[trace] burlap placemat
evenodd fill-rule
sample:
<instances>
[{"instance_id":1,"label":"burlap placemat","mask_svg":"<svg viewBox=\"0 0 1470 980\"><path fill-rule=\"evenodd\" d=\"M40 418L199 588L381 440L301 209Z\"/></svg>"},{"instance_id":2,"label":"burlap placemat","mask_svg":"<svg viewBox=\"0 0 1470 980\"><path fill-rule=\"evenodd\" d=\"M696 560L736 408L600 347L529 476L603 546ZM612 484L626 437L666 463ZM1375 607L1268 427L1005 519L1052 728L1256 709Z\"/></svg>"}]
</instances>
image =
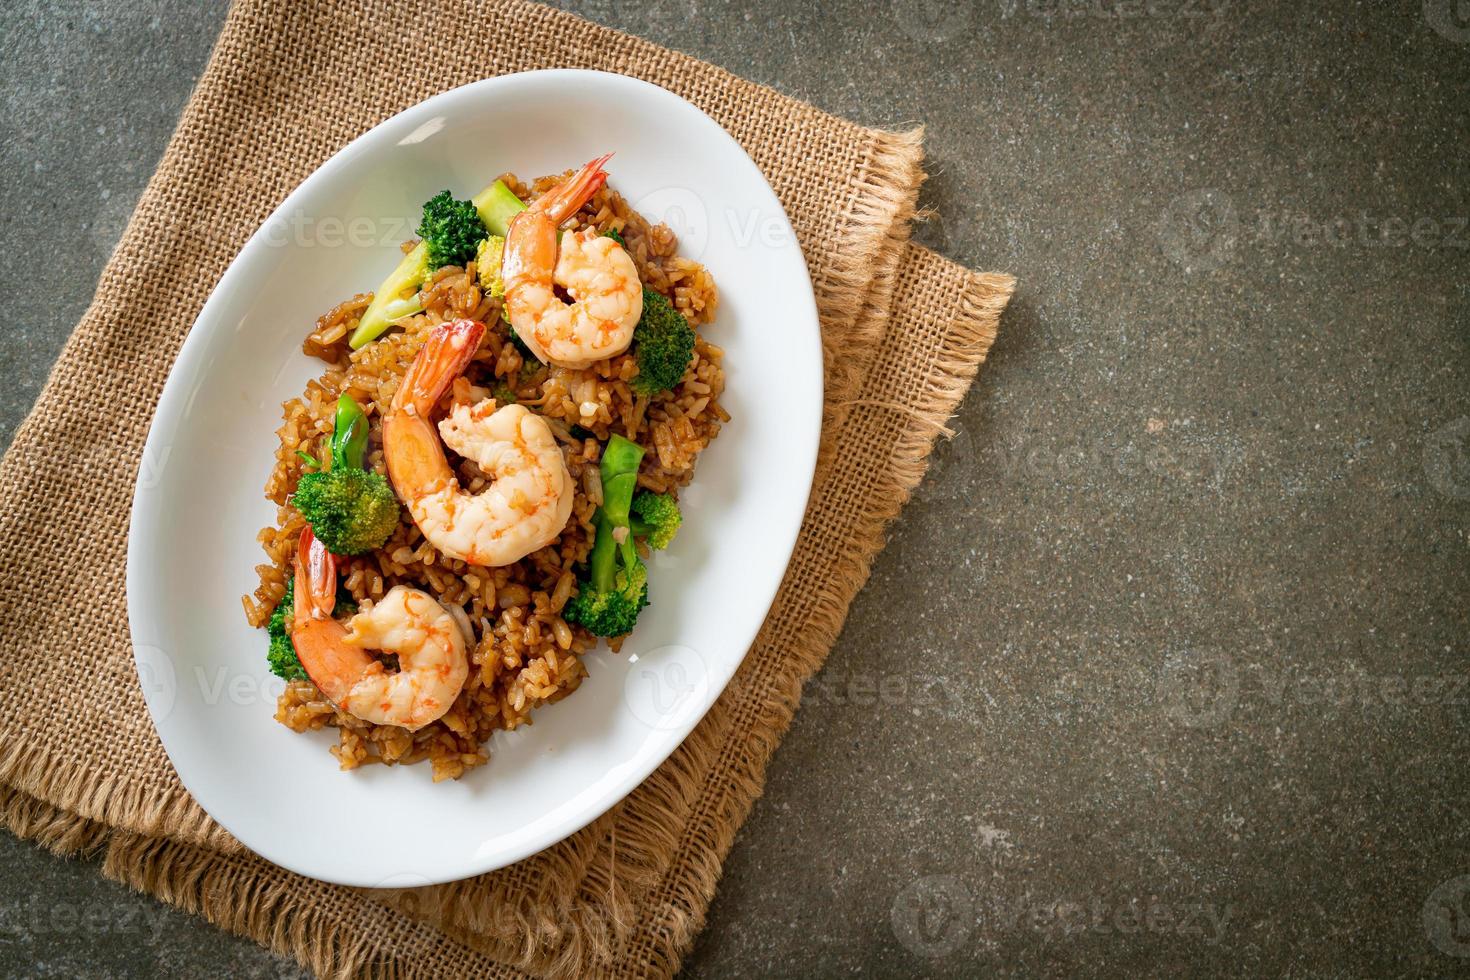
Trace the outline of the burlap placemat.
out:
<instances>
[{"instance_id":1,"label":"burlap placemat","mask_svg":"<svg viewBox=\"0 0 1470 980\"><path fill-rule=\"evenodd\" d=\"M794 712L802 681L820 666L881 542L881 531L921 476L929 447L985 356L1012 285L1008 277L975 275L905 241L921 174L919 136L867 130L678 54L533 4L292 4L239 0L161 163L40 399L0 464L0 487L10 507L0 518L0 630L13 665L0 679L0 815L13 831L63 852L106 848L105 872L294 956L321 972L669 975L694 939L736 829L759 793L766 762ZM639 76L688 97L733 133L767 175L786 208L810 265L822 320L828 375L826 418L817 484L792 565L764 629L729 689L683 747L621 805L563 843L503 871L446 886L397 892L360 892L301 879L249 855L187 797L156 740L133 673L122 587L129 501L115 492L135 475L153 406L181 340L228 261L281 198L337 148L383 118L438 91L484 76L550 66L599 68ZM99 379L125 378L134 397L122 403L95 399ZM36 555L46 555L46 575L35 574Z\"/></svg>"}]
</instances>

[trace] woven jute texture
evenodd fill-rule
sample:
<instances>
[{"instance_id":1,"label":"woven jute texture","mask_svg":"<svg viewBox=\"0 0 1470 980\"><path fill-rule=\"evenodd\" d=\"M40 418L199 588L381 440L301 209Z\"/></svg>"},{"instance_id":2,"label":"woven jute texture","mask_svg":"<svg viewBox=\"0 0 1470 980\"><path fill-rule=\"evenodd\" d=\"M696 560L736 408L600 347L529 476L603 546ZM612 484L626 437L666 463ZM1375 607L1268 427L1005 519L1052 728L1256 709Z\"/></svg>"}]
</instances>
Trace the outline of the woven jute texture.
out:
<instances>
[{"instance_id":1,"label":"woven jute texture","mask_svg":"<svg viewBox=\"0 0 1470 980\"><path fill-rule=\"evenodd\" d=\"M732 838L761 790L766 763L797 708L802 683L821 665L882 541L882 532L922 476L927 454L987 353L1014 282L1007 276L975 274L907 242L921 171L920 134L864 129L700 62L565 14L527 3L290 3L238 0L168 149L52 376L0 465L0 633L12 668L0 673L0 816L12 831L62 853L105 852L104 872L297 958L322 975L671 976L699 929ZM438 91L483 77L544 67L592 67L642 77L692 100L730 131L766 174L790 216L811 270L821 318L827 377L823 440L811 504L787 575L765 625L735 679L689 739L627 799L573 837L508 869L449 885L391 891L359 891L302 879L254 857L202 812L182 788L151 727L133 669L123 591L129 500L115 491L136 476L153 406L181 341L228 262L283 197L339 147L382 119ZM131 393L125 401L95 399L100 379Z\"/></svg>"}]
</instances>

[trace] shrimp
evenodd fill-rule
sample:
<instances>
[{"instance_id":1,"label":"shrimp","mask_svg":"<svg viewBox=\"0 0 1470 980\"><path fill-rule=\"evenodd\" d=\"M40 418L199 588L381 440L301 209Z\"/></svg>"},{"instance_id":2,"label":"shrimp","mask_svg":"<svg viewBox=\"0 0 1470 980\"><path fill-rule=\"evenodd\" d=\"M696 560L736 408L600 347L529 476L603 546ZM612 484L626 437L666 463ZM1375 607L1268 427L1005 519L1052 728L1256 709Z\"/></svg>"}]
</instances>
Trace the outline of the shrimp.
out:
<instances>
[{"instance_id":1,"label":"shrimp","mask_svg":"<svg viewBox=\"0 0 1470 980\"><path fill-rule=\"evenodd\" d=\"M374 724L392 725L415 731L442 717L456 700L468 676L465 636L455 618L429 593L398 585L370 610L354 616L345 627L331 616L336 597L336 560L307 528L303 529L296 558L294 611L291 640L301 664L314 684L342 711ZM371 648L397 654L401 669L392 673L366 649Z\"/></svg>"},{"instance_id":2,"label":"shrimp","mask_svg":"<svg viewBox=\"0 0 1470 980\"><path fill-rule=\"evenodd\" d=\"M616 241L590 228L558 238L558 226L577 211L607 180L602 166L611 154L592 161L515 217L510 224L502 261L506 314L518 336L541 362L578 370L627 350L642 312L643 295L640 277L631 257ZM572 297L570 304L557 296L557 286Z\"/></svg>"},{"instance_id":3,"label":"shrimp","mask_svg":"<svg viewBox=\"0 0 1470 980\"><path fill-rule=\"evenodd\" d=\"M496 566L508 565L553 542L566 526L574 501L574 486L561 451L546 420L513 403L497 409L493 398L471 405L457 404L436 429L427 418L441 395L469 363L484 336L485 325L469 320L458 320L435 327L403 379L384 422L384 451L391 481L424 536L443 553L475 565ZM444 454L444 444L477 464L493 482L477 496L462 491Z\"/></svg>"}]
</instances>

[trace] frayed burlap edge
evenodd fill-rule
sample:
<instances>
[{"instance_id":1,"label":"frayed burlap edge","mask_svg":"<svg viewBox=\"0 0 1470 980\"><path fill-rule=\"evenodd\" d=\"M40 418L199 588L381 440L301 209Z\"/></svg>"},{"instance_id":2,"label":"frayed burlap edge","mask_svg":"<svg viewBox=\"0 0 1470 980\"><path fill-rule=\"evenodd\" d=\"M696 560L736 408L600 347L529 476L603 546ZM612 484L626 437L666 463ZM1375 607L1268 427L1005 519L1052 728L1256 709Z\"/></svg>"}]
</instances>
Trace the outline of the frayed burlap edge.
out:
<instances>
[{"instance_id":1,"label":"frayed burlap edge","mask_svg":"<svg viewBox=\"0 0 1470 980\"><path fill-rule=\"evenodd\" d=\"M7 786L0 786L0 822L16 836L34 842L59 856L72 856L96 852L106 845L111 832L106 826L79 816Z\"/></svg>"},{"instance_id":2,"label":"frayed burlap edge","mask_svg":"<svg viewBox=\"0 0 1470 980\"><path fill-rule=\"evenodd\" d=\"M240 851L241 845L201 809L189 794L181 788L161 795L119 774L87 772L74 766L56 765L44 745L11 738L0 745L0 795L0 819L9 819L9 789L17 790L27 798L50 803L62 803L76 820L86 823L95 822L109 826L125 826L153 836L166 836L198 843L224 851Z\"/></svg>"},{"instance_id":3,"label":"frayed burlap edge","mask_svg":"<svg viewBox=\"0 0 1470 980\"><path fill-rule=\"evenodd\" d=\"M300 879L247 854L225 856L173 841L118 832L109 846L103 864L104 875L295 960L317 976L327 978L369 977L390 980L441 980L445 977L525 977L523 973L474 952L445 934L380 905L355 898L351 892Z\"/></svg>"},{"instance_id":4,"label":"frayed burlap edge","mask_svg":"<svg viewBox=\"0 0 1470 980\"><path fill-rule=\"evenodd\" d=\"M60 857L75 858L102 856L103 875L297 961L319 977L370 977L397 980L436 980L448 976L524 978L524 973L479 955L451 937L379 906L353 900L351 891L296 877L244 851L230 856L163 838L152 838L110 828L8 787L0 787L0 824L19 837L32 841ZM348 934L343 901L352 901L353 921L361 927L363 914L373 917L369 929Z\"/></svg>"},{"instance_id":5,"label":"frayed burlap edge","mask_svg":"<svg viewBox=\"0 0 1470 980\"><path fill-rule=\"evenodd\" d=\"M835 298L834 320L853 323L851 329L823 339L826 392L823 432L831 431L845 419L844 402L861 388L887 326L896 273L908 242L919 191L925 176L922 167L922 126L903 132L880 132L868 159L864 160L857 184L858 192L847 208L849 222L842 230L842 241L853 226L868 231L884 224L881 237L863 236L864 246L836 259L848 279L860 284Z\"/></svg>"}]
</instances>

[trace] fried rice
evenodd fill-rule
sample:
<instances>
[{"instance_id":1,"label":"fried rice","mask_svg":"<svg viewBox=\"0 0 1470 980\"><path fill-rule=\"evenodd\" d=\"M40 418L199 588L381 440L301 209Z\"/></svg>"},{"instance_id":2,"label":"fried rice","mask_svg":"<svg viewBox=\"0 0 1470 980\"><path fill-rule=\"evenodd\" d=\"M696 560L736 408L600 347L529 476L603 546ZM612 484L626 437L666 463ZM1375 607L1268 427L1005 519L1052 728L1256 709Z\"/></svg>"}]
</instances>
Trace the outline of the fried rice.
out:
<instances>
[{"instance_id":1,"label":"fried rice","mask_svg":"<svg viewBox=\"0 0 1470 980\"><path fill-rule=\"evenodd\" d=\"M278 508L277 521L257 535L267 560L257 567L259 586L242 601L250 625L263 628L284 595L304 520L289 501L309 459L327 463L337 398L350 393L373 421L366 464L386 476L379 421L428 333L439 323L467 317L487 324L486 338L471 364L439 403L443 411L453 402L515 401L545 418L560 443L576 489L572 516L558 540L510 566L476 567L443 554L426 540L403 507L398 527L381 549L339 560L340 583L364 609L398 585L414 586L463 611L473 629L469 679L444 717L416 731L365 722L334 707L309 680L290 680L278 700L275 718L298 733L336 727L339 741L331 749L344 770L368 763L404 764L430 760L434 782L458 777L489 760L486 742L495 731L530 723L532 709L572 694L588 674L583 660L599 639L561 616L594 540L593 516L602 499L598 464L602 445L616 432L646 449L637 484L654 492L675 492L690 481L698 456L730 418L718 402L724 386L721 349L698 334L716 315L717 293L713 278L701 264L676 254L676 237L665 224L651 225L610 188L601 188L567 226L619 232L645 286L668 297L697 333L694 355L679 385L651 397L634 393L628 382L638 372L635 358L627 352L580 370L548 367L522 355L501 316L501 301L482 293L474 264L440 268L423 288L424 311L357 352L346 342L373 296L356 294L319 317L302 348L327 365L299 397L285 401L275 461L264 490ZM531 201L567 176L545 176L527 186L508 173L500 178L525 201ZM475 463L449 455L461 484L471 494L488 484Z\"/></svg>"}]
</instances>

